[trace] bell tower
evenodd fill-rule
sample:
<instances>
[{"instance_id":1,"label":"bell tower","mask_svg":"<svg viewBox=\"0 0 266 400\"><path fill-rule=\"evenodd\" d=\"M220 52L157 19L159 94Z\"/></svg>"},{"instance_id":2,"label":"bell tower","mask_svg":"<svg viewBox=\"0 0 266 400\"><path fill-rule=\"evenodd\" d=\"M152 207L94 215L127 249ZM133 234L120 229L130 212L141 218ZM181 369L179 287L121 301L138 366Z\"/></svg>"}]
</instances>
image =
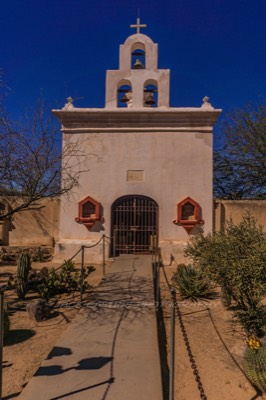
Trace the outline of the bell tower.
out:
<instances>
[{"instance_id":1,"label":"bell tower","mask_svg":"<svg viewBox=\"0 0 266 400\"><path fill-rule=\"evenodd\" d=\"M149 37L141 33L139 29L147 26L139 23L141 19L137 18L137 23L130 26L137 29L137 33L129 36L123 45L120 45L119 70L108 70L106 76L106 108L141 108L148 107L169 108L169 88L170 70L166 69L158 69L158 45L153 42Z\"/></svg>"}]
</instances>

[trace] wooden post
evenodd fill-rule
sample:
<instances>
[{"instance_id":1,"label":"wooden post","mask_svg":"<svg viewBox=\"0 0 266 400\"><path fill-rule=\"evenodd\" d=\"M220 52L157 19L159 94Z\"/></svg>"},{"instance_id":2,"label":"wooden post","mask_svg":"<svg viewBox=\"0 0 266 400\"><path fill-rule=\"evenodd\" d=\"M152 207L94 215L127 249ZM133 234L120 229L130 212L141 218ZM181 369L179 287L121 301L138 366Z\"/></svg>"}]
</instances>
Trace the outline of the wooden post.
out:
<instances>
[{"instance_id":1,"label":"wooden post","mask_svg":"<svg viewBox=\"0 0 266 400\"><path fill-rule=\"evenodd\" d=\"M81 247L81 274L80 291L80 300L82 303L83 298L84 282L84 251L85 249L83 244Z\"/></svg>"},{"instance_id":2,"label":"wooden post","mask_svg":"<svg viewBox=\"0 0 266 400\"><path fill-rule=\"evenodd\" d=\"M175 349L175 309L176 293L174 288L171 288L171 320L170 341L170 367L169 388L169 400L174 400L174 379Z\"/></svg>"},{"instance_id":3,"label":"wooden post","mask_svg":"<svg viewBox=\"0 0 266 400\"><path fill-rule=\"evenodd\" d=\"M106 272L105 269L105 235L103 235L103 276L104 276Z\"/></svg>"}]
</instances>

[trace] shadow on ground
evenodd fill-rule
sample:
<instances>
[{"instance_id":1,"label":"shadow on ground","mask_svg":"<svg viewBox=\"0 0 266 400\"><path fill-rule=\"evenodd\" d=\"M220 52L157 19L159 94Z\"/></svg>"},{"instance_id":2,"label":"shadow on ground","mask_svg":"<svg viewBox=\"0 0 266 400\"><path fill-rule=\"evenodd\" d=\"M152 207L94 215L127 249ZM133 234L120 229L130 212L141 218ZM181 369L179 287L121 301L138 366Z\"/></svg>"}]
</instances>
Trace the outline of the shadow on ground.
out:
<instances>
[{"instance_id":1,"label":"shadow on ground","mask_svg":"<svg viewBox=\"0 0 266 400\"><path fill-rule=\"evenodd\" d=\"M7 346L9 346L20 343L29 339L33 336L35 335L35 331L27 329L13 329L15 330L10 330L7 338L4 344Z\"/></svg>"},{"instance_id":2,"label":"shadow on ground","mask_svg":"<svg viewBox=\"0 0 266 400\"><path fill-rule=\"evenodd\" d=\"M40 367L36 373L35 376L50 376L57 375L61 374L70 370L97 370L101 368L107 364L108 363L112 361L113 357L105 357L102 356L98 357L93 357L85 359L83 359L79 361L77 366L64 369L59 365L55 365L43 367ZM70 352L72 351L69 348Z\"/></svg>"},{"instance_id":3,"label":"shadow on ground","mask_svg":"<svg viewBox=\"0 0 266 400\"><path fill-rule=\"evenodd\" d=\"M12 394L11 394L7 396L3 397L3 400L7 400L15 398L21 394L21 392L17 392Z\"/></svg>"}]
</instances>

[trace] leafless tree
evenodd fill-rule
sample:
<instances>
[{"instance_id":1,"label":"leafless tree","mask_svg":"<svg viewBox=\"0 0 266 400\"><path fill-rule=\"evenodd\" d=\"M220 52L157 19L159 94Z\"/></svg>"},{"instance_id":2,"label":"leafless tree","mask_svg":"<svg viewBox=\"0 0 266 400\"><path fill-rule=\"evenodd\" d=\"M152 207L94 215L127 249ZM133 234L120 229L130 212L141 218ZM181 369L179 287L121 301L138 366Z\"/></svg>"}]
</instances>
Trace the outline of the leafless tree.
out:
<instances>
[{"instance_id":1,"label":"leafless tree","mask_svg":"<svg viewBox=\"0 0 266 400\"><path fill-rule=\"evenodd\" d=\"M214 155L214 194L216 198L233 199L243 199L247 198L266 199L266 101L259 105L249 105L242 109L234 111L226 120L224 124L223 131L225 139L224 145Z\"/></svg>"},{"instance_id":2,"label":"leafless tree","mask_svg":"<svg viewBox=\"0 0 266 400\"><path fill-rule=\"evenodd\" d=\"M21 122L15 123L9 119L1 101L0 110L0 194L2 204L4 199L9 206L4 209L0 210L0 221L10 217L14 214L25 210L40 209L42 198L60 196L68 193L79 184L79 175L84 171L85 160L88 156L86 152L87 146L77 141L66 140L62 151L61 146L61 139L60 126L50 111L44 105L44 101L38 101L37 105L32 112L28 112Z\"/></svg>"}]
</instances>

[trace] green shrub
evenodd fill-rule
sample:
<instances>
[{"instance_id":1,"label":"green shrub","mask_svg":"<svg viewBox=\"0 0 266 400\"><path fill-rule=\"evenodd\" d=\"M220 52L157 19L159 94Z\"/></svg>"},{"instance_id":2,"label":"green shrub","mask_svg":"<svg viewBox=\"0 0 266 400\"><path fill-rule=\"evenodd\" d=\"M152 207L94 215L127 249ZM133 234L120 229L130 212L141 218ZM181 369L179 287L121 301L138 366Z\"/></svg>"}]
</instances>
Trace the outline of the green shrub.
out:
<instances>
[{"instance_id":1,"label":"green shrub","mask_svg":"<svg viewBox=\"0 0 266 400\"><path fill-rule=\"evenodd\" d=\"M67 261L59 271L55 270L54 268L48 269L46 267L42 268L43 277L42 282L38 285L37 289L41 298L47 300L51 297L57 294L62 293L66 293L77 290L80 290L81 278L81 271L75 268L75 264L71 261ZM90 266L84 274L83 278L85 279L89 274L96 269ZM86 283L83 284L86 286Z\"/></svg>"},{"instance_id":2,"label":"green shrub","mask_svg":"<svg viewBox=\"0 0 266 400\"><path fill-rule=\"evenodd\" d=\"M243 220L238 225L234 225L232 221L228 221L224 231L206 235L205 237L201 234L192 238L184 253L193 260L193 264L202 276L213 281L216 284L221 286L226 293L227 298L224 298L228 306L232 301L240 312L238 319L246 331L251 329L250 334L254 332L262 332L260 317L261 315L261 302L266 293L266 236L261 226L257 227L254 219L248 212L243 216ZM265 320L263 317L263 324Z\"/></svg>"},{"instance_id":3,"label":"green shrub","mask_svg":"<svg viewBox=\"0 0 266 400\"><path fill-rule=\"evenodd\" d=\"M190 265L187 266L183 264L179 264L177 268L177 272L173 275L172 280L172 285L178 288L182 300L183 299L189 299L193 301L197 301L200 299L209 299L213 298L215 294L209 282L208 282Z\"/></svg>"},{"instance_id":4,"label":"green shrub","mask_svg":"<svg viewBox=\"0 0 266 400\"><path fill-rule=\"evenodd\" d=\"M225 285L224 284L221 288L221 293L222 305L223 303L224 307L229 308L231 306L232 302L232 292L230 288Z\"/></svg>"},{"instance_id":5,"label":"green shrub","mask_svg":"<svg viewBox=\"0 0 266 400\"><path fill-rule=\"evenodd\" d=\"M36 262L44 262L45 260L44 254L43 253L43 249L40 247L38 247L37 253L35 255L33 259Z\"/></svg>"},{"instance_id":6,"label":"green shrub","mask_svg":"<svg viewBox=\"0 0 266 400\"><path fill-rule=\"evenodd\" d=\"M255 309L239 310L235 311L235 316L238 321L241 325L245 331L247 336L253 335L259 338L262 338L266 333L266 307L261 305L259 307L258 305Z\"/></svg>"}]
</instances>

